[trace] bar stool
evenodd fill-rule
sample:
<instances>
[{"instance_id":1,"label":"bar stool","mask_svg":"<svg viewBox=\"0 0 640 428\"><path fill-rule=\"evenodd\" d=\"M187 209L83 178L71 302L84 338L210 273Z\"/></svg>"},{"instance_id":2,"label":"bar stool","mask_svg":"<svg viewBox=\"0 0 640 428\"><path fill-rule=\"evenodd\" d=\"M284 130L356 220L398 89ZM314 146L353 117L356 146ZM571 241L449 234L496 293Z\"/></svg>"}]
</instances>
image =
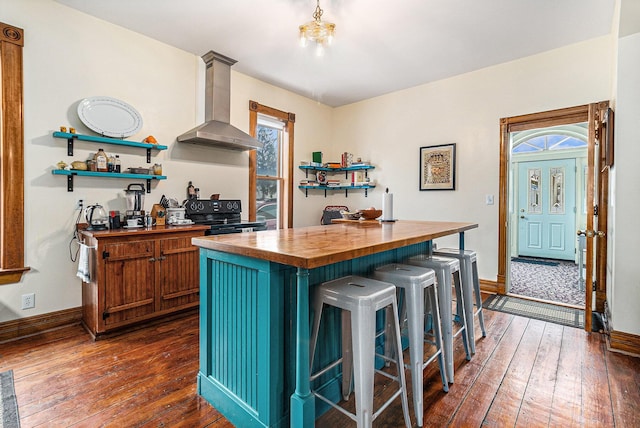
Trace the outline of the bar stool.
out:
<instances>
[{"instance_id":1,"label":"bar stool","mask_svg":"<svg viewBox=\"0 0 640 428\"><path fill-rule=\"evenodd\" d=\"M412 265L400 264L390 264L376 268L374 272L374 278L383 281L392 283L405 293L399 311L401 315L400 322L403 323L405 311L408 328L410 363L407 367L411 370L413 394L414 411L418 426L423 426L423 370L437 357L444 391L449 391L445 370L444 355L442 351L442 342L440 312L439 312L434 270ZM433 319L432 323L436 349L435 353L424 360L425 322L425 291L429 301L429 309Z\"/></svg>"},{"instance_id":2,"label":"bar stool","mask_svg":"<svg viewBox=\"0 0 640 428\"><path fill-rule=\"evenodd\" d=\"M395 285L386 282L355 276L349 276L323 283L314 289L314 319L311 338L311 368L313 364L323 305L333 306L342 310L342 332L343 356L310 376L311 382L324 373L342 363L343 383L343 396L349 396L352 371L354 379L356 414L349 412L311 388L314 395L355 421L358 428L371 427L372 423L385 408L400 395L406 427L410 427L407 395L399 327ZM395 344L396 365L398 370L397 376L375 369L376 312L391 305L393 316L393 326L390 330L392 338L385 337L386 340L392 339ZM376 372L398 382L399 389L374 413L373 402L374 376ZM345 334L350 334L350 341L345 339ZM387 356L377 355L387 360ZM350 311L350 318L345 312Z\"/></svg>"},{"instance_id":3,"label":"bar stool","mask_svg":"<svg viewBox=\"0 0 640 428\"><path fill-rule=\"evenodd\" d=\"M473 324L477 314L481 329L482 337L486 337L482 303L477 266L477 256L475 251L471 250L461 250L453 248L443 248L433 252L433 254L445 257L455 258L460 260L463 279L462 283L464 298L464 308L466 319L469 324L469 328L467 334L472 354L475 354L475 330Z\"/></svg>"},{"instance_id":4,"label":"bar stool","mask_svg":"<svg viewBox=\"0 0 640 428\"><path fill-rule=\"evenodd\" d=\"M462 291L460 276L460 264L457 259L447 258L439 256L418 255L409 258L408 264L420 266L433 269L436 274L440 314L442 321L442 334L444 346L444 356L446 363L446 375L449 383L454 383L453 344L453 339L462 334L462 338L467 360L472 359L469 350L467 334L467 323L464 311L464 298ZM452 312L452 298L451 294L452 286L455 288L458 316L460 323L460 327L456 332L453 327L454 320Z\"/></svg>"}]
</instances>

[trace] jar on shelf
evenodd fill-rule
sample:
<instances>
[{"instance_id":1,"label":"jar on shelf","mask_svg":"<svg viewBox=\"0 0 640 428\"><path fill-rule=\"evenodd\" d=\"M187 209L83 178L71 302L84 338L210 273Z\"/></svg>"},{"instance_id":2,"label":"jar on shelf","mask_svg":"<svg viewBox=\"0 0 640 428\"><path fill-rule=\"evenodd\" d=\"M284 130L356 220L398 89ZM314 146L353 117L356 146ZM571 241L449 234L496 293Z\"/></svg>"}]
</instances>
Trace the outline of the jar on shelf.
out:
<instances>
[{"instance_id":1,"label":"jar on shelf","mask_svg":"<svg viewBox=\"0 0 640 428\"><path fill-rule=\"evenodd\" d=\"M96 164L96 171L101 172L108 172L108 158L106 154L102 148L99 148L98 152L94 155L94 160Z\"/></svg>"},{"instance_id":2,"label":"jar on shelf","mask_svg":"<svg viewBox=\"0 0 640 428\"><path fill-rule=\"evenodd\" d=\"M157 163L153 165L153 174L156 175L162 175L162 165Z\"/></svg>"}]
</instances>

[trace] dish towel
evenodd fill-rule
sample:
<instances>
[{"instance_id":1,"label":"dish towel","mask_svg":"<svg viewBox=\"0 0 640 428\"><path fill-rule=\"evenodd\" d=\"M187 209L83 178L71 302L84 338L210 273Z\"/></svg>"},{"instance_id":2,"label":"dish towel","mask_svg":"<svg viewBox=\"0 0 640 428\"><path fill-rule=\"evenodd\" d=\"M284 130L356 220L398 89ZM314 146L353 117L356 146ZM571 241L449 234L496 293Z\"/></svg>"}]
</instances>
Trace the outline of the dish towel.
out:
<instances>
[{"instance_id":1,"label":"dish towel","mask_svg":"<svg viewBox=\"0 0 640 428\"><path fill-rule=\"evenodd\" d=\"M89 257L89 253L90 247L82 243L79 243L80 249L79 247L78 267L77 276L87 283L91 281L90 274Z\"/></svg>"}]
</instances>

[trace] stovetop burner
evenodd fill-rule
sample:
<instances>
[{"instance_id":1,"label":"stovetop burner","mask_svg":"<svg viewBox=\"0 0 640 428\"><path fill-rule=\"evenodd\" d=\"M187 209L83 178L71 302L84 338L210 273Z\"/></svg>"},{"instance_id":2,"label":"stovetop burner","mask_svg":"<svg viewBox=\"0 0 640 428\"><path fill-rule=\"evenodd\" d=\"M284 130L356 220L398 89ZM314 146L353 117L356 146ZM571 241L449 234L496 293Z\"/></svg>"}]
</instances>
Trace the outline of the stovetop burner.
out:
<instances>
[{"instance_id":1,"label":"stovetop burner","mask_svg":"<svg viewBox=\"0 0 640 428\"><path fill-rule=\"evenodd\" d=\"M240 200L209 200L195 199L185 202L185 215L195 223L203 225L210 225L211 229L206 233L207 235L229 233L235 233L258 230L266 230L266 222L243 222L241 219L241 204Z\"/></svg>"}]
</instances>

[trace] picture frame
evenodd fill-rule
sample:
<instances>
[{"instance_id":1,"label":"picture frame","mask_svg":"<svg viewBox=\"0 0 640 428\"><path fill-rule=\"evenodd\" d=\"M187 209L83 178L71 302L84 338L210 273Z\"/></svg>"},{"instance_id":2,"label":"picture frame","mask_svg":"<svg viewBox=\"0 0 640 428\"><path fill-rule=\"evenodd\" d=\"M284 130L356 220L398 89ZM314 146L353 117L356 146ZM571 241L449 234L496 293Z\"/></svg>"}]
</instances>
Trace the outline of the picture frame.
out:
<instances>
[{"instance_id":1,"label":"picture frame","mask_svg":"<svg viewBox=\"0 0 640 428\"><path fill-rule=\"evenodd\" d=\"M455 190L456 178L456 144L453 143L438 145L420 147L420 175L419 191L434 190Z\"/></svg>"}]
</instances>

